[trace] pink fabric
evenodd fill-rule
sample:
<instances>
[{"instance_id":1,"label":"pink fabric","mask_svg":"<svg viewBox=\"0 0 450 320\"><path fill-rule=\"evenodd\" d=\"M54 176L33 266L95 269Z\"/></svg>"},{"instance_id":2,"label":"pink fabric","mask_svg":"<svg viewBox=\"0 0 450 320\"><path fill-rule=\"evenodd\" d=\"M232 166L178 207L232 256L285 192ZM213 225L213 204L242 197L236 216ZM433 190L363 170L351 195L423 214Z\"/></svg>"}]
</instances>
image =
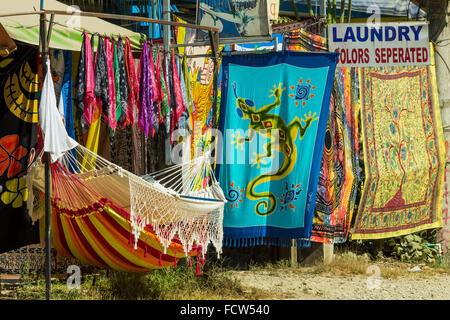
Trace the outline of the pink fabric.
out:
<instances>
[{"instance_id":1,"label":"pink fabric","mask_svg":"<svg viewBox=\"0 0 450 320\"><path fill-rule=\"evenodd\" d=\"M86 60L86 84L84 102L84 117L88 125L91 125L93 115L96 104L94 104L95 98L94 90L95 88L95 81L93 59L93 54L90 40L88 35L86 31L84 31L85 48Z\"/></svg>"},{"instance_id":2,"label":"pink fabric","mask_svg":"<svg viewBox=\"0 0 450 320\"><path fill-rule=\"evenodd\" d=\"M109 87L110 100L109 115L108 123L111 130L115 130L117 126L116 115L116 98L115 85L113 65L114 53L114 49L113 44L110 39L106 37L104 41L105 41L105 48L107 60L108 77Z\"/></svg>"},{"instance_id":3,"label":"pink fabric","mask_svg":"<svg viewBox=\"0 0 450 320\"><path fill-rule=\"evenodd\" d=\"M175 59L174 53L172 51L172 60L173 80L174 86L173 91L174 89L175 104L173 122L172 128L175 128L182 114L186 109L186 108L183 97L180 81L176 64Z\"/></svg>"}]
</instances>

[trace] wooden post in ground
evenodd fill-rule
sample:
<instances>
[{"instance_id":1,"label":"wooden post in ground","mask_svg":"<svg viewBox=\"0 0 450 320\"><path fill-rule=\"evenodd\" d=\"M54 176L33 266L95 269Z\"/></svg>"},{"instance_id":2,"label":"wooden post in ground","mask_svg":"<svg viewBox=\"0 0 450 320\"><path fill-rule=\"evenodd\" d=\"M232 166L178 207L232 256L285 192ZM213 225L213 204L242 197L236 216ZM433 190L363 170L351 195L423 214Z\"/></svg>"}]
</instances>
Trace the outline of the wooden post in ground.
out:
<instances>
[{"instance_id":1,"label":"wooden post in ground","mask_svg":"<svg viewBox=\"0 0 450 320\"><path fill-rule=\"evenodd\" d=\"M298 249L295 245L295 241L297 240L291 240L291 246L290 250L291 256L290 262L291 260L291 267L297 267L298 265L298 260L297 249Z\"/></svg>"},{"instance_id":2,"label":"wooden post in ground","mask_svg":"<svg viewBox=\"0 0 450 320\"><path fill-rule=\"evenodd\" d=\"M323 260L324 264L330 264L333 262L334 258L334 244L332 244L324 243L323 245L322 243L323 249Z\"/></svg>"}]
</instances>

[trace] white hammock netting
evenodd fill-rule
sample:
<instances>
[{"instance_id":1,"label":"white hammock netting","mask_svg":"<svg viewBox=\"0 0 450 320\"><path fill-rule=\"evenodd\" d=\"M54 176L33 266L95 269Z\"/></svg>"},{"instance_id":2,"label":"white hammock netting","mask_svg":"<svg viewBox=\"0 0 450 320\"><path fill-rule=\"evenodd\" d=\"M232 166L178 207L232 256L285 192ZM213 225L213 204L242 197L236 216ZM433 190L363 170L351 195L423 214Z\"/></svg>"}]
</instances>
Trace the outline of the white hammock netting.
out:
<instances>
[{"instance_id":1,"label":"white hammock netting","mask_svg":"<svg viewBox=\"0 0 450 320\"><path fill-rule=\"evenodd\" d=\"M204 256L210 242L215 246L218 256L222 250L223 231L222 227L224 207L226 200L212 169L210 163L210 153L185 163L177 165L140 177L110 162L78 144L75 149L67 152L58 160L62 169L52 172L52 201L56 201L59 206L65 208L86 208L101 197L107 198L130 213L130 221L136 245L141 232L147 225L151 224L160 241L165 253L173 238L177 237L182 243L186 254L196 245L201 245ZM30 192L29 207L33 221L39 219L43 213L41 200L36 211L36 199L41 199L44 191L43 177L44 171L43 164L37 160L27 178L29 185L33 184L34 192ZM35 193L33 210L33 193ZM41 194L36 198L36 192Z\"/></svg>"}]
</instances>

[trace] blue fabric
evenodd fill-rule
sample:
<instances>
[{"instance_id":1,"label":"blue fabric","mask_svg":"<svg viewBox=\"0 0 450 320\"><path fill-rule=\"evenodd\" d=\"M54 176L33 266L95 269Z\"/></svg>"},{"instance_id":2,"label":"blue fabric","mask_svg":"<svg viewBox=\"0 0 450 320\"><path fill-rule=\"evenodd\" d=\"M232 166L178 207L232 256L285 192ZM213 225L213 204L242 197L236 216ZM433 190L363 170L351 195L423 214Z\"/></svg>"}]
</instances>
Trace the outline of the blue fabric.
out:
<instances>
[{"instance_id":1,"label":"blue fabric","mask_svg":"<svg viewBox=\"0 0 450 320\"><path fill-rule=\"evenodd\" d=\"M72 51L63 51L65 68L62 86L61 89L61 94L63 98L64 110L64 117L65 127L68 135L76 141L75 129L74 124L73 106L72 89ZM71 171L73 172L77 169L77 165L74 161L70 167L69 165ZM77 153L75 149L70 150L75 160L77 158Z\"/></svg>"},{"instance_id":2,"label":"blue fabric","mask_svg":"<svg viewBox=\"0 0 450 320\"><path fill-rule=\"evenodd\" d=\"M61 94L63 95L64 111L65 115L65 126L69 136L75 140L76 140L74 124L73 115L72 82L72 51L63 51L64 58L65 68Z\"/></svg>"},{"instance_id":3,"label":"blue fabric","mask_svg":"<svg viewBox=\"0 0 450 320\"><path fill-rule=\"evenodd\" d=\"M275 243L282 244L287 239L310 239L314 208L332 87L338 55L334 53L319 53L283 51L274 53L247 55L223 56L222 65L223 71L219 128L223 135L223 149L218 148L218 162L216 174L228 200L224 213L224 234L225 244L233 245L237 244L252 245L259 243L260 238L269 238ZM299 245L308 245L310 241L298 241ZM264 128L275 135L264 135ZM257 154L261 156L258 168ZM279 134L278 145L275 133ZM243 242L239 239L254 239ZM269 149L273 154L266 155ZM275 239L284 239L281 243Z\"/></svg>"}]
</instances>

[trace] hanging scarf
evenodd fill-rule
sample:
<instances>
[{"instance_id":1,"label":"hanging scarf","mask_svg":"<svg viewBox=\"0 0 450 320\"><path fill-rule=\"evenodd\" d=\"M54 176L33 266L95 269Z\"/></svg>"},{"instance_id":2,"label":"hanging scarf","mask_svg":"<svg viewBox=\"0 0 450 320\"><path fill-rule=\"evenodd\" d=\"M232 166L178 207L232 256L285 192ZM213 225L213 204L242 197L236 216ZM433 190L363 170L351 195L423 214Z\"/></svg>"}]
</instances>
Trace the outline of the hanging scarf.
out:
<instances>
[{"instance_id":1,"label":"hanging scarf","mask_svg":"<svg viewBox=\"0 0 450 320\"><path fill-rule=\"evenodd\" d=\"M117 57L117 72L119 76L118 85L119 89L118 102L120 99L120 105L121 109L120 112L120 116L118 119L118 125L123 129L125 128L127 120L128 110L127 112L128 106L128 92L127 77L127 73L125 61L125 51L123 43L123 39L119 38L116 49Z\"/></svg>"},{"instance_id":2,"label":"hanging scarf","mask_svg":"<svg viewBox=\"0 0 450 320\"><path fill-rule=\"evenodd\" d=\"M116 116L117 126L121 127L121 122L120 124L119 119L121 119L122 111L122 103L120 93L120 78L118 62L117 45L113 38L112 42L113 44L113 52L114 56L113 60L113 64L114 80L115 84L116 104Z\"/></svg>"},{"instance_id":3,"label":"hanging scarf","mask_svg":"<svg viewBox=\"0 0 450 320\"><path fill-rule=\"evenodd\" d=\"M114 131L117 127L116 114L116 96L115 87L114 70L113 65L114 55L114 51L113 46L109 38L105 38L105 46L107 61L108 80L109 88L109 106L108 123L110 130Z\"/></svg>"},{"instance_id":4,"label":"hanging scarf","mask_svg":"<svg viewBox=\"0 0 450 320\"><path fill-rule=\"evenodd\" d=\"M183 58L182 67L182 72L185 82L186 93L187 99L187 107L190 114L193 112L194 108L193 98L192 94L192 90L190 80L190 74L187 66L186 57Z\"/></svg>"},{"instance_id":5,"label":"hanging scarf","mask_svg":"<svg viewBox=\"0 0 450 320\"><path fill-rule=\"evenodd\" d=\"M159 105L160 103L159 112L159 124L162 124L166 116L170 109L169 107L167 91L166 86L166 81L164 75L163 62L161 61L159 49L156 53L157 60L156 64L157 70L156 69L157 77L158 77L157 82L160 84L159 89Z\"/></svg>"},{"instance_id":6,"label":"hanging scarf","mask_svg":"<svg viewBox=\"0 0 450 320\"><path fill-rule=\"evenodd\" d=\"M160 88L158 88L157 79L155 72L155 68L153 56L153 48L150 48L149 57L150 68L152 88L153 93L152 104L153 109L151 133L152 139L158 131L159 129L160 106L160 104L158 98L160 95Z\"/></svg>"},{"instance_id":7,"label":"hanging scarf","mask_svg":"<svg viewBox=\"0 0 450 320\"><path fill-rule=\"evenodd\" d=\"M181 115L177 124L178 129L180 129L184 131L183 135L185 136L192 133L193 132L192 127L190 123L190 115L188 105L188 99L185 79L184 74L183 66L179 57L176 57L176 62L178 74L180 81L181 90L184 102L186 107Z\"/></svg>"},{"instance_id":8,"label":"hanging scarf","mask_svg":"<svg viewBox=\"0 0 450 320\"><path fill-rule=\"evenodd\" d=\"M126 64L128 79L129 88L128 95L128 99L127 120L128 124L134 125L134 108L138 105L139 89L139 84L136 73L134 61L133 57L129 38L126 38L125 51L126 61L125 59Z\"/></svg>"},{"instance_id":9,"label":"hanging scarf","mask_svg":"<svg viewBox=\"0 0 450 320\"><path fill-rule=\"evenodd\" d=\"M96 54L95 65L95 88L94 92L95 94L98 107L102 106L101 107L103 118L105 123L107 123L109 117L110 107L109 83L108 76L108 65L105 47L105 41L103 37L99 37L98 45Z\"/></svg>"},{"instance_id":10,"label":"hanging scarf","mask_svg":"<svg viewBox=\"0 0 450 320\"><path fill-rule=\"evenodd\" d=\"M146 137L150 136L149 135L150 129L152 127L153 115L152 103L153 95L150 70L149 52L148 49L147 42L144 42L142 55L140 65L141 68L140 73L140 91L139 96L140 104L139 123L141 128L144 132Z\"/></svg>"},{"instance_id":11,"label":"hanging scarf","mask_svg":"<svg viewBox=\"0 0 450 320\"><path fill-rule=\"evenodd\" d=\"M157 82L157 78L155 72L155 68L153 56L154 55L153 51L154 51L152 47L150 49L149 59L150 61L150 68L153 92L154 92L152 101L154 102L160 99L160 94Z\"/></svg>"},{"instance_id":12,"label":"hanging scarf","mask_svg":"<svg viewBox=\"0 0 450 320\"><path fill-rule=\"evenodd\" d=\"M171 127L173 131L177 124L181 116L186 109L185 102L183 98L183 92L178 71L177 64L176 64L174 52L172 50L171 58L172 64L171 62L172 67L173 91L174 101L172 121ZM172 143L172 137L171 140Z\"/></svg>"},{"instance_id":13,"label":"hanging scarf","mask_svg":"<svg viewBox=\"0 0 450 320\"><path fill-rule=\"evenodd\" d=\"M84 31L85 50L86 50L85 54L86 60L86 83L84 101L84 118L89 126L92 121L92 116L94 112L95 104L94 105L95 96L94 92L95 86L95 82L93 62L93 53L91 43L88 36L86 31Z\"/></svg>"},{"instance_id":14,"label":"hanging scarf","mask_svg":"<svg viewBox=\"0 0 450 320\"><path fill-rule=\"evenodd\" d=\"M166 53L164 51L163 55L164 59L163 67L164 77L166 85L167 94L166 94L168 102L168 110L165 116L163 121L164 121L166 128L166 136L169 136L171 132L171 124L172 110L172 106L171 102L173 101L172 92L173 85L171 79L172 81L172 78L170 70L170 65L168 57Z\"/></svg>"},{"instance_id":15,"label":"hanging scarf","mask_svg":"<svg viewBox=\"0 0 450 320\"><path fill-rule=\"evenodd\" d=\"M84 114L84 98L86 90L86 51L85 42L83 38L78 65L78 69L75 84L75 93L74 98L77 108L77 116ZM84 33L82 37L85 37Z\"/></svg>"}]
</instances>

